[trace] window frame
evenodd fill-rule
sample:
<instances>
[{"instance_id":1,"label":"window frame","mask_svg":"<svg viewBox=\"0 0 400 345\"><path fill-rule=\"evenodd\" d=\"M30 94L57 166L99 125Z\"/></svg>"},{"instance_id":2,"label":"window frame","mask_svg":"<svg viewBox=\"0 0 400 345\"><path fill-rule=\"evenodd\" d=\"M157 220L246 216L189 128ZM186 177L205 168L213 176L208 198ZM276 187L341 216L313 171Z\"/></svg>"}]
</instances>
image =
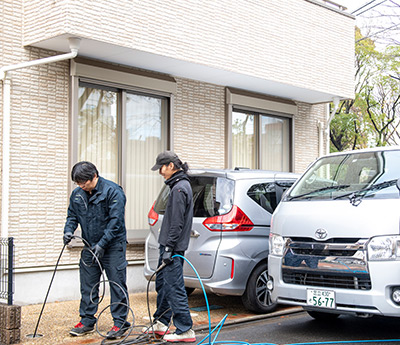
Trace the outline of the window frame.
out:
<instances>
[{"instance_id":1,"label":"window frame","mask_svg":"<svg viewBox=\"0 0 400 345\"><path fill-rule=\"evenodd\" d=\"M274 118L289 120L289 172L295 171L294 156L294 135L295 131L294 124L294 119L297 113L297 105L292 101L274 98L268 96L230 88L226 88L226 103L227 107L226 120L227 125L226 128L226 166L230 169L234 168L232 161L233 150L232 145L232 126L233 112L244 112L255 115L255 137L256 145L255 149L256 159L256 169L260 169L261 163L262 149L260 143L262 132L261 126L262 116L266 116Z\"/></svg>"},{"instance_id":2,"label":"window frame","mask_svg":"<svg viewBox=\"0 0 400 345\"><path fill-rule=\"evenodd\" d=\"M165 128L162 128L165 138L166 149L173 150L173 130L174 116L173 112L174 106L174 99L176 92L176 80L168 76L160 76L155 74L132 70L121 67L96 62L88 61L84 59L83 61L71 61L70 115L69 134L69 171L77 161L78 157L78 94L81 83L105 88L118 90L118 112L117 117L119 121L118 128L118 175L119 183L123 188L127 182L123 172L126 170L126 163L123 158L126 153L126 138L123 133L126 128L126 97L128 93L162 98L166 100L166 108L167 116ZM150 229L127 229L127 238L130 243L143 243ZM68 189L69 195L75 187L72 181L69 178Z\"/></svg>"}]
</instances>

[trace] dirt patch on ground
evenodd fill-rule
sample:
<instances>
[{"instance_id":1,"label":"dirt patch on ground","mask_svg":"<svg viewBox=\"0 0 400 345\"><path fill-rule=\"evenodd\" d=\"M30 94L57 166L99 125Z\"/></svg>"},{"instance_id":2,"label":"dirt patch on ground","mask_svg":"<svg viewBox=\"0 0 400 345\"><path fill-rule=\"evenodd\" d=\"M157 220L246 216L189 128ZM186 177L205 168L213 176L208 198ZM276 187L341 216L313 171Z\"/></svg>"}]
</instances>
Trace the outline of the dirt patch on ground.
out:
<instances>
[{"instance_id":1,"label":"dirt patch on ground","mask_svg":"<svg viewBox=\"0 0 400 345\"><path fill-rule=\"evenodd\" d=\"M66 344L94 344L99 343L104 339L97 333L92 333L82 337L71 337L68 332L73 327L79 322L79 301L70 301L66 302L61 302L47 303L45 307L38 327L37 334L42 334L43 337L32 339L26 337L27 334L33 334L35 329L42 305L31 305L22 307L21 344L49 345ZM243 306L240 297L226 296L217 296L209 293L207 296L210 308L211 324L215 325L222 320L225 315L228 314L225 323L251 318L257 317L257 314L246 311ZM195 329L207 328L209 323L209 318L206 306L204 294L201 290L196 290L189 298L189 304ZM149 325L149 320L146 293L130 294L130 305L135 315L135 325ZM109 308L106 308L109 303L109 298L105 298L99 306L99 313L105 308L107 309L102 313L98 326L99 331L104 335L113 326ZM156 292L149 292L149 298L150 314L154 313L156 304ZM141 328L140 326L134 331L139 332ZM132 317L130 314L129 320L131 323Z\"/></svg>"}]
</instances>

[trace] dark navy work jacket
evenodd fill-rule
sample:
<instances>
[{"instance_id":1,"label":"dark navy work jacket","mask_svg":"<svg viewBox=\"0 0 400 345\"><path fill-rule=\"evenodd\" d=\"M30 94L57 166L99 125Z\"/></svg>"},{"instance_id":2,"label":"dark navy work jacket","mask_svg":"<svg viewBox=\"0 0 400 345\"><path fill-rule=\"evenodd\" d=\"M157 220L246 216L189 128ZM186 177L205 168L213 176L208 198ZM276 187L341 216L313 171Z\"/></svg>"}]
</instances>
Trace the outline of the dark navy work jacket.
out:
<instances>
[{"instance_id":1,"label":"dark navy work jacket","mask_svg":"<svg viewBox=\"0 0 400 345\"><path fill-rule=\"evenodd\" d=\"M92 246L97 244L104 249L120 241L126 241L125 212L126 197L121 187L115 183L100 177L97 184L90 195L79 187L71 193L66 224L63 233L70 232L74 233L79 223L82 231L82 237Z\"/></svg>"}]
</instances>

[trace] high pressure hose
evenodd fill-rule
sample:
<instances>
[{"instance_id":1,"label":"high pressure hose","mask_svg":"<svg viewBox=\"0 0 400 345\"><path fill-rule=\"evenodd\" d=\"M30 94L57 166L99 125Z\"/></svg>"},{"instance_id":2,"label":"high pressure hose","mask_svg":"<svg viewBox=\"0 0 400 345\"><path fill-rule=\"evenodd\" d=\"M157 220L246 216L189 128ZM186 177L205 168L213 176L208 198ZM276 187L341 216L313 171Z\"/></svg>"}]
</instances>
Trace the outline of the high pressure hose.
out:
<instances>
[{"instance_id":1,"label":"high pressure hose","mask_svg":"<svg viewBox=\"0 0 400 345\"><path fill-rule=\"evenodd\" d=\"M37 332L38 328L41 318L50 290L51 286L53 282L56 271L60 260L66 245L64 243L64 245L61 251L55 266L51 280L45 297L43 305L38 318L34 333L32 334L27 335L27 337L34 338L42 336L43 335L38 335Z\"/></svg>"},{"instance_id":2,"label":"high pressure hose","mask_svg":"<svg viewBox=\"0 0 400 345\"><path fill-rule=\"evenodd\" d=\"M90 267L94 264L98 265L101 273L101 277L100 281L93 286L90 295L90 301L94 304L98 305L103 301L105 294L106 286L106 282L109 282L109 284L114 284L123 292L126 302L126 303L121 302L117 302L110 304L103 309L99 314L97 318L96 325L96 332L104 338L108 336L101 333L98 328L98 323L101 316L105 311L113 305L119 304L127 308L127 310L132 314L133 321L126 334L121 340L117 342L113 342L114 345L122 344L125 339L130 335L134 327L134 314L132 309L129 305L129 297L123 288L117 283L113 281L105 279L104 270L99 260L95 254L90 247L89 243L84 239L79 236L75 235L72 237L82 240L86 247L82 250L86 250L90 252L92 256L92 261L89 263L85 262L82 258L80 259L83 265ZM34 333L26 336L30 338L35 338L41 336L37 334L38 327L44 310L51 287L62 255L67 244L64 244L61 251L56 263L49 286L38 318ZM96 303L93 298L93 293L100 284L104 285L103 286L101 296L99 296L99 300ZM127 312L125 319L125 323L129 313Z\"/></svg>"}]
</instances>

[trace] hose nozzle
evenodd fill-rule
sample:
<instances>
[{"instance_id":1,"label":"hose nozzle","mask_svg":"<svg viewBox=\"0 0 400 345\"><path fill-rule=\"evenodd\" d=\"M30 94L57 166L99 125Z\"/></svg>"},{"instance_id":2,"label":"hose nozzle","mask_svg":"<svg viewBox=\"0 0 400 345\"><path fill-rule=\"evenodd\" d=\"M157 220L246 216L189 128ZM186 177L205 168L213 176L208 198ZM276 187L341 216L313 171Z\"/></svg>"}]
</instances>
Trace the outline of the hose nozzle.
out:
<instances>
[{"instance_id":1,"label":"hose nozzle","mask_svg":"<svg viewBox=\"0 0 400 345\"><path fill-rule=\"evenodd\" d=\"M155 273L159 273L161 270L167 266L164 261L163 263L162 261L162 263L157 269L155 272Z\"/></svg>"}]
</instances>

